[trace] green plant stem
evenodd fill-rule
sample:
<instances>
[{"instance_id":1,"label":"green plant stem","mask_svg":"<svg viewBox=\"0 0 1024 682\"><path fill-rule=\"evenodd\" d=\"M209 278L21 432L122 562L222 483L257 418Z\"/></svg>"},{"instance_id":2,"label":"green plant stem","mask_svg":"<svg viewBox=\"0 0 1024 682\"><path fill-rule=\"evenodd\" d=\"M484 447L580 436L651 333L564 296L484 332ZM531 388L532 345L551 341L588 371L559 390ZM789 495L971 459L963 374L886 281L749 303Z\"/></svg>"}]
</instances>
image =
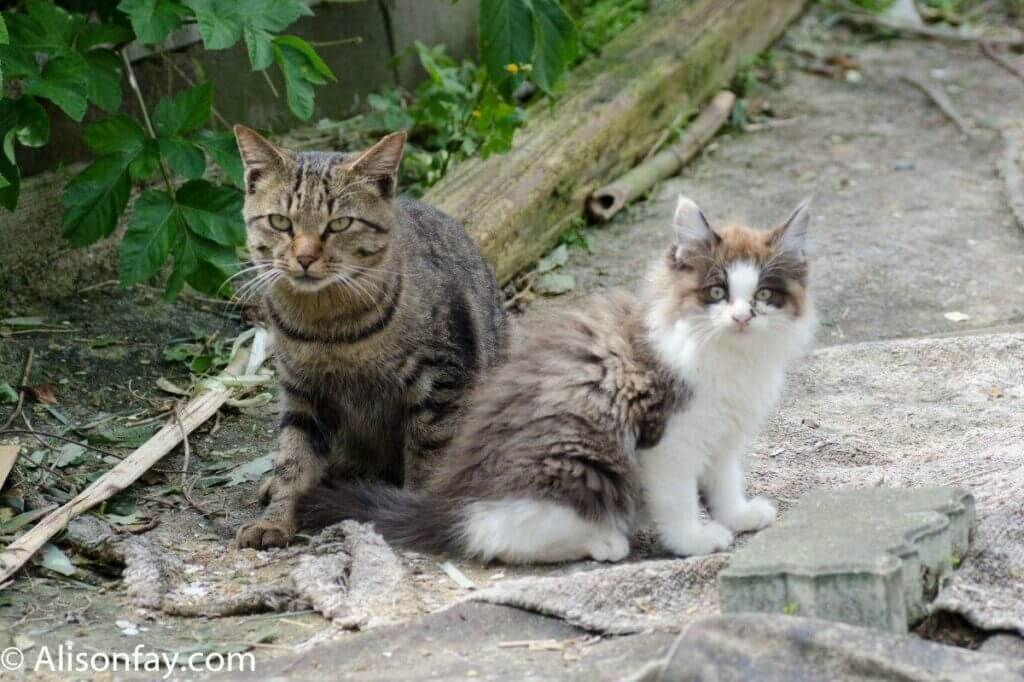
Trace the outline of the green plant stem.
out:
<instances>
[{"instance_id":1,"label":"green plant stem","mask_svg":"<svg viewBox=\"0 0 1024 682\"><path fill-rule=\"evenodd\" d=\"M260 72L263 76L272 93L274 97L279 99L280 97L279 93L276 87L273 83L266 70Z\"/></svg>"},{"instance_id":2,"label":"green plant stem","mask_svg":"<svg viewBox=\"0 0 1024 682\"><path fill-rule=\"evenodd\" d=\"M157 137L150 118L147 106L140 88L130 61L125 50L121 49L120 53L126 69L126 73L128 77L129 85L136 95L144 120L147 130L151 138L155 141ZM175 194L170 172L161 153L159 163L162 175L169 193L173 197Z\"/></svg>"},{"instance_id":3,"label":"green plant stem","mask_svg":"<svg viewBox=\"0 0 1024 682\"><path fill-rule=\"evenodd\" d=\"M348 44L362 44L363 41L361 36L354 36L352 37L339 39L328 41L307 41L312 47L330 47Z\"/></svg>"}]
</instances>

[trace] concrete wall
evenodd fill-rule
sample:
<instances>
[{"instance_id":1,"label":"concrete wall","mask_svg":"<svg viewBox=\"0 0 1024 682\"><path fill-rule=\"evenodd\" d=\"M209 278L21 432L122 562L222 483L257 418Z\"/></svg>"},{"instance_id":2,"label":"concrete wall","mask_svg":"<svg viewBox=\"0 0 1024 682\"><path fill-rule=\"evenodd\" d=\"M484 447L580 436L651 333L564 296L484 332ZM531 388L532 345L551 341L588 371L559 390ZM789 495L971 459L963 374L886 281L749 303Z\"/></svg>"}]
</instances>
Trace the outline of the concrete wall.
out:
<instances>
[{"instance_id":1,"label":"concrete wall","mask_svg":"<svg viewBox=\"0 0 1024 682\"><path fill-rule=\"evenodd\" d=\"M311 123L322 118L339 119L358 111L368 93L397 85L412 89L424 76L410 48L416 40L429 44L446 43L450 54L458 58L475 55L478 0L388 0L346 0L342 2L322 2L314 7L315 16L302 18L287 31L313 42L329 42L358 36L362 42L319 47L318 52L338 77L339 82L316 89L316 108ZM195 43L166 54L178 69L174 69L163 57L151 56L138 60L134 67L151 107L163 96L187 86L178 71L197 81L210 80L215 86L215 107L229 121L278 132L303 124L287 110L282 82L275 65L266 70L281 97L275 98L262 73L252 73L244 44L225 51L207 51ZM19 149L19 161L25 175L35 174L61 163L89 159L80 139L81 126L51 107L52 143L42 150ZM137 115L135 101L124 83L124 110Z\"/></svg>"}]
</instances>

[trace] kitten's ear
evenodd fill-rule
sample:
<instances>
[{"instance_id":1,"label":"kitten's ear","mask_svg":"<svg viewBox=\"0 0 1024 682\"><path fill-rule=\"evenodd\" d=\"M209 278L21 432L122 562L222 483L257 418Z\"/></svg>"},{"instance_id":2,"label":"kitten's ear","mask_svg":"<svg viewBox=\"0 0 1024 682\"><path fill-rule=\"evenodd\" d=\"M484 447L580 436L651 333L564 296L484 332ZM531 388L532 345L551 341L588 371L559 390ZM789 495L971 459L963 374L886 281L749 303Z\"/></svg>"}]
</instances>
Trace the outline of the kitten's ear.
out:
<instances>
[{"instance_id":1,"label":"kitten's ear","mask_svg":"<svg viewBox=\"0 0 1024 682\"><path fill-rule=\"evenodd\" d=\"M795 254L802 260L805 256L806 239L811 215L810 210L811 198L807 198L800 203L785 223L774 231L772 238L773 243L778 244L784 250Z\"/></svg>"},{"instance_id":2,"label":"kitten's ear","mask_svg":"<svg viewBox=\"0 0 1024 682\"><path fill-rule=\"evenodd\" d=\"M400 131L386 136L356 159L348 168L349 172L371 177L378 185L384 198L388 198L394 193L397 182L397 176L407 137L406 131Z\"/></svg>"},{"instance_id":3,"label":"kitten's ear","mask_svg":"<svg viewBox=\"0 0 1024 682\"><path fill-rule=\"evenodd\" d=\"M687 247L695 243L706 242L716 243L721 239L710 226L706 218L696 203L681 194L678 198L673 218L673 231L675 242L675 252L677 259Z\"/></svg>"},{"instance_id":4,"label":"kitten's ear","mask_svg":"<svg viewBox=\"0 0 1024 682\"><path fill-rule=\"evenodd\" d=\"M255 185L260 178L269 174L281 172L286 166L288 158L287 152L270 142L250 128L240 125L235 125L233 129L245 169L245 176L246 192L250 194L255 191Z\"/></svg>"}]
</instances>

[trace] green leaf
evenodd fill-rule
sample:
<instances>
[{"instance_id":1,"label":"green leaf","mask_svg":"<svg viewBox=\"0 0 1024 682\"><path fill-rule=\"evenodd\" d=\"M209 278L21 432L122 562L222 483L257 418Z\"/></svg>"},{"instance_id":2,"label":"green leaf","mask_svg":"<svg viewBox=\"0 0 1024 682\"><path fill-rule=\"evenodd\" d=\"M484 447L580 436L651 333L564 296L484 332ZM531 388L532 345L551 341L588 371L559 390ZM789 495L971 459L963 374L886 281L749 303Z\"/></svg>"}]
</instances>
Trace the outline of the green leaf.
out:
<instances>
[{"instance_id":1,"label":"green leaf","mask_svg":"<svg viewBox=\"0 0 1024 682\"><path fill-rule=\"evenodd\" d=\"M240 155L234 135L226 132L218 132L204 129L199 131L193 136L193 140L205 149L215 164L220 167L227 178L235 185L239 187L243 187L243 168Z\"/></svg>"},{"instance_id":2,"label":"green leaf","mask_svg":"<svg viewBox=\"0 0 1024 682\"><path fill-rule=\"evenodd\" d=\"M114 113L120 108L122 95L121 90L121 68L120 61L113 51L104 49L90 51L85 57L88 88L88 100L102 110L108 113Z\"/></svg>"},{"instance_id":3,"label":"green leaf","mask_svg":"<svg viewBox=\"0 0 1024 682\"><path fill-rule=\"evenodd\" d=\"M180 137L162 137L158 139L159 152L166 158L171 170L189 179L200 178L206 171L206 160L201 150L192 143Z\"/></svg>"},{"instance_id":4,"label":"green leaf","mask_svg":"<svg viewBox=\"0 0 1024 682\"><path fill-rule=\"evenodd\" d=\"M80 122L83 118L87 109L88 80L83 68L81 57L60 57L49 61L39 76L26 79L24 93L49 99L75 121Z\"/></svg>"},{"instance_id":5,"label":"green leaf","mask_svg":"<svg viewBox=\"0 0 1024 682\"><path fill-rule=\"evenodd\" d=\"M198 291L212 295L219 295L225 292L225 284L229 276L237 267L237 258L232 248L221 246L196 234L190 229L184 229L172 246L172 251L175 261L174 268L165 288L165 298L171 299L178 295L186 282Z\"/></svg>"},{"instance_id":6,"label":"green leaf","mask_svg":"<svg viewBox=\"0 0 1024 682\"><path fill-rule=\"evenodd\" d=\"M12 211L16 208L20 194L20 171L18 167L9 157L7 153L0 153L0 177L5 178L6 186L0 188L0 204L8 210ZM9 130L4 137L3 144L4 148L13 147L13 140L16 134L15 130Z\"/></svg>"},{"instance_id":7,"label":"green leaf","mask_svg":"<svg viewBox=\"0 0 1024 682\"><path fill-rule=\"evenodd\" d=\"M18 400L18 392L8 383L4 382L0 382L0 404L15 404Z\"/></svg>"},{"instance_id":8,"label":"green leaf","mask_svg":"<svg viewBox=\"0 0 1024 682\"><path fill-rule=\"evenodd\" d=\"M233 188L215 185L205 180L194 180L182 186L177 193L177 200L181 207L181 211L193 233L224 246L231 247L240 246L245 243L245 228L241 213L243 200L241 192Z\"/></svg>"},{"instance_id":9,"label":"green leaf","mask_svg":"<svg viewBox=\"0 0 1024 682\"><path fill-rule=\"evenodd\" d=\"M194 87L184 90L172 98L165 98L160 101L154 113L153 122L157 133L162 136L168 137L176 135L182 135L202 127L210 118L212 107L212 86L208 83L203 83Z\"/></svg>"},{"instance_id":10,"label":"green leaf","mask_svg":"<svg viewBox=\"0 0 1024 682\"><path fill-rule=\"evenodd\" d=\"M122 0L118 6L119 10L128 16L135 34L139 41L148 44L153 44L161 42L173 31L181 26L183 18L188 15L188 10L175 0Z\"/></svg>"},{"instance_id":11,"label":"green leaf","mask_svg":"<svg viewBox=\"0 0 1024 682\"><path fill-rule=\"evenodd\" d=\"M130 164L128 170L131 178L138 181L148 181L159 170L160 164L160 153L158 145L156 141L151 139L145 139L141 150L135 158Z\"/></svg>"},{"instance_id":12,"label":"green leaf","mask_svg":"<svg viewBox=\"0 0 1024 682\"><path fill-rule=\"evenodd\" d=\"M43 108L32 96L24 96L16 100L0 100L0 131L11 132L15 135L5 141L8 146L13 147L14 138L24 146L33 147L45 146L49 140L50 128L49 118ZM7 158L13 162L13 149L8 149L9 154Z\"/></svg>"},{"instance_id":13,"label":"green leaf","mask_svg":"<svg viewBox=\"0 0 1024 682\"><path fill-rule=\"evenodd\" d=\"M0 15L0 44L9 44L9 35L6 23L2 15Z\"/></svg>"},{"instance_id":14,"label":"green leaf","mask_svg":"<svg viewBox=\"0 0 1024 682\"><path fill-rule=\"evenodd\" d=\"M237 0L187 0L187 4L195 13L199 31L205 47L211 50L217 50L229 48L239 41L242 33L243 21L242 8Z\"/></svg>"},{"instance_id":15,"label":"green leaf","mask_svg":"<svg viewBox=\"0 0 1024 682\"><path fill-rule=\"evenodd\" d=\"M296 0L239 0L242 15L247 24L272 32L278 32L284 30L302 16L312 16L313 12L306 3Z\"/></svg>"},{"instance_id":16,"label":"green leaf","mask_svg":"<svg viewBox=\"0 0 1024 682\"><path fill-rule=\"evenodd\" d=\"M559 79L575 60L578 40L575 23L556 0L528 0L532 8L532 19L535 50L530 77L544 93L551 93Z\"/></svg>"},{"instance_id":17,"label":"green leaf","mask_svg":"<svg viewBox=\"0 0 1024 682\"><path fill-rule=\"evenodd\" d=\"M16 45L0 45L0 63L3 67L5 77L10 78L28 76L38 76L39 70L34 54Z\"/></svg>"},{"instance_id":18,"label":"green leaf","mask_svg":"<svg viewBox=\"0 0 1024 682\"><path fill-rule=\"evenodd\" d=\"M248 53L253 70L258 71L264 70L273 63L273 55L272 48L273 44L271 35L262 29L255 28L247 24L244 28L243 33Z\"/></svg>"},{"instance_id":19,"label":"green leaf","mask_svg":"<svg viewBox=\"0 0 1024 682\"><path fill-rule=\"evenodd\" d=\"M84 52L101 45L121 45L130 42L134 36L133 32L126 27L116 24L92 22L85 25L75 38L75 44L77 49Z\"/></svg>"},{"instance_id":20,"label":"green leaf","mask_svg":"<svg viewBox=\"0 0 1024 682\"><path fill-rule=\"evenodd\" d=\"M145 281L157 274L169 255L172 242L176 235L184 231L184 224L181 213L172 196L163 191L150 190L142 193L134 205L132 216L120 246L119 272L121 284L125 287Z\"/></svg>"},{"instance_id":21,"label":"green leaf","mask_svg":"<svg viewBox=\"0 0 1024 682\"><path fill-rule=\"evenodd\" d=\"M117 154L99 158L68 184L61 198L62 205L66 208L62 224L62 234L75 246L86 246L112 233L128 202L131 186L127 168L132 159L130 154Z\"/></svg>"},{"instance_id":22,"label":"green leaf","mask_svg":"<svg viewBox=\"0 0 1024 682\"><path fill-rule=\"evenodd\" d=\"M27 0L25 5L28 15L40 25L55 45L63 47L70 46L73 35L73 28L72 16L66 11L51 0Z\"/></svg>"},{"instance_id":23,"label":"green leaf","mask_svg":"<svg viewBox=\"0 0 1024 682\"><path fill-rule=\"evenodd\" d=\"M513 65L517 66L531 61L534 49L534 35L531 9L526 0L480 0L479 33L480 53L482 61L492 79L506 98L510 98L515 88L522 80L522 74L511 74L506 67Z\"/></svg>"},{"instance_id":24,"label":"green leaf","mask_svg":"<svg viewBox=\"0 0 1024 682\"><path fill-rule=\"evenodd\" d=\"M290 109L300 120L309 120L312 116L314 108L314 91L313 84L307 79L303 69L309 68L305 56L291 47L274 44L274 55L285 81L287 101Z\"/></svg>"},{"instance_id":25,"label":"green leaf","mask_svg":"<svg viewBox=\"0 0 1024 682\"><path fill-rule=\"evenodd\" d=\"M313 47L305 40L297 36L287 35L275 37L273 42L277 45L290 47L303 55L306 59L308 66L312 68L316 73L333 82L337 82L337 78L329 67L317 53Z\"/></svg>"},{"instance_id":26,"label":"green leaf","mask_svg":"<svg viewBox=\"0 0 1024 682\"><path fill-rule=\"evenodd\" d=\"M134 155L141 151L146 139L146 133L134 119L123 115L118 115L89 124L83 131L83 139L85 143L93 153L100 156L121 153Z\"/></svg>"}]
</instances>

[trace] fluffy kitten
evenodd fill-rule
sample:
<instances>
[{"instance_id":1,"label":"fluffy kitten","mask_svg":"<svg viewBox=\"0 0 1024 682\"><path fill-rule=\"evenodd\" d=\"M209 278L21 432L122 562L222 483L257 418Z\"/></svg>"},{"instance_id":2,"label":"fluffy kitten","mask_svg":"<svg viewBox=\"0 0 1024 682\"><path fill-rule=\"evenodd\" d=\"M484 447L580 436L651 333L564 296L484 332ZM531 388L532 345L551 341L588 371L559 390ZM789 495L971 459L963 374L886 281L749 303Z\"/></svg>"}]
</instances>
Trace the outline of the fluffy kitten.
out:
<instances>
[{"instance_id":1,"label":"fluffy kitten","mask_svg":"<svg viewBox=\"0 0 1024 682\"><path fill-rule=\"evenodd\" d=\"M247 242L259 275L248 285L262 289L264 314L269 323L283 396L280 447L272 476L261 485L260 498L269 505L261 518L241 526L236 537L240 546L257 548L285 544L296 531L294 508L298 495L330 478L381 480L395 486L421 484L453 436L470 386L503 356L506 343L506 318L492 271L462 227L440 211L414 200L395 197L396 176L405 143L405 133L389 135L363 154L295 152L280 148L240 125L234 129L245 165Z\"/></svg>"},{"instance_id":2,"label":"fluffy kitten","mask_svg":"<svg viewBox=\"0 0 1024 682\"><path fill-rule=\"evenodd\" d=\"M712 229L693 201L680 197L674 219L674 239L638 297L620 294L596 298L582 310L566 312L533 325L516 344L509 360L474 391L469 411L444 462L421 495L377 485L346 485L337 490L319 489L300 500L298 519L303 526L320 526L348 518L372 522L385 537L398 545L516 563L593 559L614 561L626 557L639 509L647 507L663 546L677 555L705 554L729 547L734 533L764 528L773 522L777 510L766 499L745 497L743 474L745 454L781 394L786 366L809 346L816 324L807 291L808 267L803 248L810 214L803 203L782 226L767 232L737 227ZM698 491L703 490L713 521L701 522Z\"/></svg>"}]
</instances>

